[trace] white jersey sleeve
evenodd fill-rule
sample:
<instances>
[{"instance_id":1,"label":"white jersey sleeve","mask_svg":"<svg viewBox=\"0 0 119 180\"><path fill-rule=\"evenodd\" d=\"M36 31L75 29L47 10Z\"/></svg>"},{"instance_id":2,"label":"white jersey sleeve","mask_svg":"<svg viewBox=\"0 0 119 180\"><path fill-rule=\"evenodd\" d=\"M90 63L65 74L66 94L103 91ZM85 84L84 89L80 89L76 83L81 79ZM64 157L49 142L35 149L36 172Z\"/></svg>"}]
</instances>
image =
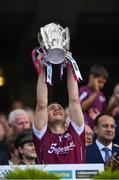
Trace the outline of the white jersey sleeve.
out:
<instances>
[{"instance_id":1,"label":"white jersey sleeve","mask_svg":"<svg viewBox=\"0 0 119 180\"><path fill-rule=\"evenodd\" d=\"M35 125L34 124L33 122L32 126L33 132L38 139L41 139L45 133L47 129L47 125L45 125L45 127L41 130L36 129Z\"/></svg>"},{"instance_id":2,"label":"white jersey sleeve","mask_svg":"<svg viewBox=\"0 0 119 180\"><path fill-rule=\"evenodd\" d=\"M81 135L83 133L84 129L84 122L80 128L75 122L71 120L71 123L73 127L78 134L79 135Z\"/></svg>"}]
</instances>

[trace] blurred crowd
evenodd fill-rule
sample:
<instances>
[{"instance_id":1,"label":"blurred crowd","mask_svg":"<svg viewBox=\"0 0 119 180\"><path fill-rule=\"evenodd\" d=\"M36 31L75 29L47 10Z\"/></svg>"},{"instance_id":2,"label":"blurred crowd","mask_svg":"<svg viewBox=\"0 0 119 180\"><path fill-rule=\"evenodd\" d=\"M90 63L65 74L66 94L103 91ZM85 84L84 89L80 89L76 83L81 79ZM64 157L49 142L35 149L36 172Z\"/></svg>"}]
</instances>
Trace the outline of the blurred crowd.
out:
<instances>
[{"instance_id":1,"label":"blurred crowd","mask_svg":"<svg viewBox=\"0 0 119 180\"><path fill-rule=\"evenodd\" d=\"M107 140L111 143L113 147L118 149L114 151L119 152L119 92L119 83L115 85L114 89L111 96L108 101L107 101L105 96L103 92L103 88L105 84L109 78L109 74L107 70L103 66L97 65L93 65L90 69L89 73L88 82L86 85L81 87L79 83L79 100L81 103L81 107L84 115L85 123L85 134L86 156L86 163L102 163L104 159L104 154L101 148L102 161L101 158L96 159L97 150L95 147L95 143L97 144L100 150L101 145L99 143L103 144ZM35 110L30 107L25 107L24 103L20 100L16 100L12 105L12 109L8 115L3 112L0 112L0 165L8 165L15 164L13 165L24 164L38 164L36 152L33 140L32 129L32 124L34 120L35 116ZM69 109L67 106L65 109L66 124L66 128L70 122L69 113ZM107 156L113 155L110 151ZM112 120L113 117L114 123ZM94 153L93 155L90 153Z\"/></svg>"}]
</instances>

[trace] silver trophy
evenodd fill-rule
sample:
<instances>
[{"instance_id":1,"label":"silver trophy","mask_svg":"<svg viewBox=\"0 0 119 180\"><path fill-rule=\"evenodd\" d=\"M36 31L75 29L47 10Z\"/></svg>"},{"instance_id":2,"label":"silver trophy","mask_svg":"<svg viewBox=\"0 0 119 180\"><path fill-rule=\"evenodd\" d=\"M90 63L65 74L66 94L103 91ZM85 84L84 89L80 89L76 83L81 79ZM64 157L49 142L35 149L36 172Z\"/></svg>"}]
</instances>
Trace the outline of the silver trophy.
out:
<instances>
[{"instance_id":1,"label":"silver trophy","mask_svg":"<svg viewBox=\"0 0 119 180\"><path fill-rule=\"evenodd\" d=\"M55 64L59 64L63 62L64 62L66 55L67 51L69 50L70 42L69 30L67 26L64 30L59 24L51 23L45 26L40 28L40 32L38 34L38 40L40 44L41 48L45 49L47 53L47 58L50 63Z\"/></svg>"},{"instance_id":2,"label":"silver trophy","mask_svg":"<svg viewBox=\"0 0 119 180\"><path fill-rule=\"evenodd\" d=\"M49 82L47 83L52 84L52 64L60 64L60 75L62 78L63 72L63 70L69 63L72 70L73 76L75 80L82 80L82 77L79 69L75 60L73 59L72 54L73 53L69 52L70 44L70 38L69 31L68 27L64 28L62 27L58 24L54 23L50 23L50 24L40 28L40 32L38 34L38 41L40 45L40 47L39 48L35 48L32 52L32 56L33 62L38 72L38 75L40 75L42 70L42 68L41 64L44 64L47 68L47 73L46 82Z\"/></svg>"}]
</instances>

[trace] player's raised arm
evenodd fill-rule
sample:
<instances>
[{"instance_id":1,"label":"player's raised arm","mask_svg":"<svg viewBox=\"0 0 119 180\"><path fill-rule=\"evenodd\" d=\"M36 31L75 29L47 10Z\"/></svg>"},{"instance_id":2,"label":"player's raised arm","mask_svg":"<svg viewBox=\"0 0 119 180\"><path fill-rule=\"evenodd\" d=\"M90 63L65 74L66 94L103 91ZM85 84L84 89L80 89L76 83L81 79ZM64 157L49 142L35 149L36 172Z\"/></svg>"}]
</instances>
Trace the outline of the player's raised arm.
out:
<instances>
[{"instance_id":1,"label":"player's raised arm","mask_svg":"<svg viewBox=\"0 0 119 180\"><path fill-rule=\"evenodd\" d=\"M42 130L45 125L47 124L48 118L47 108L48 100L48 96L47 98L48 94L47 85L45 82L45 75L44 68L41 74L38 78L37 87L37 104L36 108L35 117L34 123L35 127L39 130Z\"/></svg>"},{"instance_id":2,"label":"player's raised arm","mask_svg":"<svg viewBox=\"0 0 119 180\"><path fill-rule=\"evenodd\" d=\"M76 80L74 80L71 70L71 68L69 67L67 67L67 86L68 90L69 102L69 111L71 119L80 127L84 122L84 118L81 107L79 97L78 88L78 84Z\"/></svg>"}]
</instances>

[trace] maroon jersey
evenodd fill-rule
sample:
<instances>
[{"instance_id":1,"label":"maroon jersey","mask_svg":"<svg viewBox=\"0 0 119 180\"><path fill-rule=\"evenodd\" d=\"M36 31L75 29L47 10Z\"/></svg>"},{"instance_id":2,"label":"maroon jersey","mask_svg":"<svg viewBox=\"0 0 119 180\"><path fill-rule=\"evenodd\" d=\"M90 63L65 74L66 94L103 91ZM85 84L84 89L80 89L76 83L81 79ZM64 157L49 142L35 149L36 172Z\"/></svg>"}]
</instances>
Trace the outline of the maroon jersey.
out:
<instances>
[{"instance_id":1,"label":"maroon jersey","mask_svg":"<svg viewBox=\"0 0 119 180\"><path fill-rule=\"evenodd\" d=\"M80 136L76 129L77 128L79 132L80 127L76 126L75 129L71 122L68 128L65 133L61 134L55 134L51 132L47 127L47 129L41 139L39 139L37 134L38 130L36 130L33 128L34 133L33 134L34 142L38 159L39 163L42 164L69 164L84 163L85 161L85 136L84 129L83 127L81 134L80 132Z\"/></svg>"},{"instance_id":2,"label":"maroon jersey","mask_svg":"<svg viewBox=\"0 0 119 180\"><path fill-rule=\"evenodd\" d=\"M94 125L94 121L89 115L89 110L91 108L96 109L98 109L100 113L104 111L106 106L105 103L106 99L105 96L104 96L102 91L100 91L97 96L93 103L91 104L90 108L88 108L88 109L83 112L84 113L84 117L87 124L93 129ZM91 94L95 92L89 87L87 86L83 86L85 87L81 87L80 90L80 99L81 105L83 101L90 97L90 95L93 95Z\"/></svg>"}]
</instances>

